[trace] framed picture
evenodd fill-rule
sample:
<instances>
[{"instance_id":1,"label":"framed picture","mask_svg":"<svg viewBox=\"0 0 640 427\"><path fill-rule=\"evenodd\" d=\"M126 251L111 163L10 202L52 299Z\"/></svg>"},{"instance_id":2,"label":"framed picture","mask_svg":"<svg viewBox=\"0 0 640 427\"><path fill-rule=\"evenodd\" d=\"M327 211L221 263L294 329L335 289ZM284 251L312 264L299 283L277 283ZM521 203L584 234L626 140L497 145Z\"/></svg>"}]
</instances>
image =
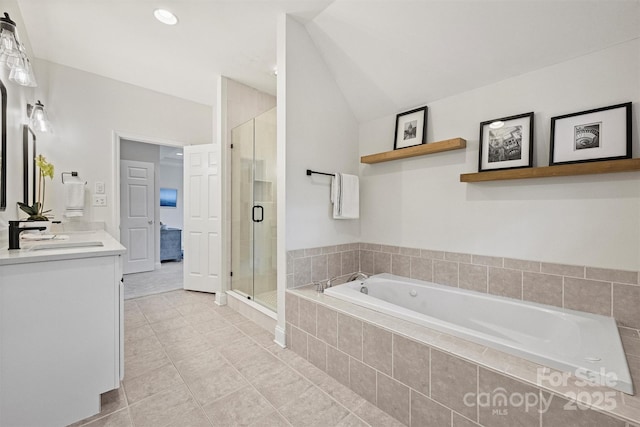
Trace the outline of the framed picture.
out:
<instances>
[{"instance_id":1,"label":"framed picture","mask_svg":"<svg viewBox=\"0 0 640 427\"><path fill-rule=\"evenodd\" d=\"M631 117L632 111L631 102L551 118L550 165L609 160L631 158L632 152Z\"/></svg>"},{"instance_id":2,"label":"framed picture","mask_svg":"<svg viewBox=\"0 0 640 427\"><path fill-rule=\"evenodd\" d=\"M426 134L427 112L428 108L426 106L406 112L398 114L396 118L395 138L394 145L394 150L410 147L426 143Z\"/></svg>"},{"instance_id":3,"label":"framed picture","mask_svg":"<svg viewBox=\"0 0 640 427\"><path fill-rule=\"evenodd\" d=\"M480 124L479 153L479 172L504 169L510 169L532 167L533 161L533 128L534 112L481 122Z\"/></svg>"}]
</instances>

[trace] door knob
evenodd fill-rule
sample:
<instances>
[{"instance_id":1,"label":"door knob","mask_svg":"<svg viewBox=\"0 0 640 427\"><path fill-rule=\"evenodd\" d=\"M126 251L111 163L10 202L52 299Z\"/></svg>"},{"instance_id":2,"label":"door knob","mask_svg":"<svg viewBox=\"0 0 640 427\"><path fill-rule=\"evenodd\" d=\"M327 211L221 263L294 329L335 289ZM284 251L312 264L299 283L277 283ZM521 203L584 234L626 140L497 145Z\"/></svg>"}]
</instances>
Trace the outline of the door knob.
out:
<instances>
[{"instance_id":1,"label":"door knob","mask_svg":"<svg viewBox=\"0 0 640 427\"><path fill-rule=\"evenodd\" d=\"M152 225L154 221L152 220L148 220L148 224L151 225Z\"/></svg>"}]
</instances>

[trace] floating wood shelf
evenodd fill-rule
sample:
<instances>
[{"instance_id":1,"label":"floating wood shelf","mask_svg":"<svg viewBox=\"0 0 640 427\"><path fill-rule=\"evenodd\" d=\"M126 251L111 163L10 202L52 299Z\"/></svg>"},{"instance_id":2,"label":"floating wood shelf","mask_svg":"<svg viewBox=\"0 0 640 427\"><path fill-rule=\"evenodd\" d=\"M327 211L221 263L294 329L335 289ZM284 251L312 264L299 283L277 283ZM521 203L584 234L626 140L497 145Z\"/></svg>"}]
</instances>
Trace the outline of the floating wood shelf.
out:
<instances>
[{"instance_id":1,"label":"floating wood shelf","mask_svg":"<svg viewBox=\"0 0 640 427\"><path fill-rule=\"evenodd\" d=\"M461 149L466 147L466 140L461 138L452 139L424 144L416 146L400 149L361 157L361 163L371 164L419 156L454 150Z\"/></svg>"},{"instance_id":2,"label":"floating wood shelf","mask_svg":"<svg viewBox=\"0 0 640 427\"><path fill-rule=\"evenodd\" d=\"M470 183L503 180L526 179L532 178L555 177L594 174L614 173L619 172L640 171L640 158L627 159L571 164L542 167L492 171L463 174L460 175L460 182L466 182Z\"/></svg>"}]
</instances>

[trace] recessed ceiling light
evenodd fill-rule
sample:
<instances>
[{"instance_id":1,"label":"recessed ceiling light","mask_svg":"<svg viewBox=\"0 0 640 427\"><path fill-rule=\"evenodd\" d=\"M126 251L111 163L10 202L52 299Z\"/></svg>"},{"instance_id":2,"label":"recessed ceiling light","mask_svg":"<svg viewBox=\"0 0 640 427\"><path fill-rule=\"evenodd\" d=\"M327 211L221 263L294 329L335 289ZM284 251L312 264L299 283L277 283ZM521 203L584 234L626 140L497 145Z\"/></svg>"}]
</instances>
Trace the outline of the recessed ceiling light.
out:
<instances>
[{"instance_id":1,"label":"recessed ceiling light","mask_svg":"<svg viewBox=\"0 0 640 427\"><path fill-rule=\"evenodd\" d=\"M168 25L173 25L177 24L178 20L176 16L171 12L165 9L155 9L154 14L155 18L161 22Z\"/></svg>"},{"instance_id":2,"label":"recessed ceiling light","mask_svg":"<svg viewBox=\"0 0 640 427\"><path fill-rule=\"evenodd\" d=\"M176 156L183 156L183 153L181 152L176 152Z\"/></svg>"}]
</instances>

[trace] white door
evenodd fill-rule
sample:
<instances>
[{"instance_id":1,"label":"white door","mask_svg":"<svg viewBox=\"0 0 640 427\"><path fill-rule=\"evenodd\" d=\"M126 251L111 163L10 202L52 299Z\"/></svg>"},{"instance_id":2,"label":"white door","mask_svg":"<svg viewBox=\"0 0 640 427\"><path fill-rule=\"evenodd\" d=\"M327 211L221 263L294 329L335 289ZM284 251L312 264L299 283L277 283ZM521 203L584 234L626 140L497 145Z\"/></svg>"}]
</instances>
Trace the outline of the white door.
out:
<instances>
[{"instance_id":1,"label":"white door","mask_svg":"<svg viewBox=\"0 0 640 427\"><path fill-rule=\"evenodd\" d=\"M183 236L185 252L184 257L184 289L214 293L220 292L221 288L220 272L221 268L221 189L219 163L219 147L213 144L184 146L184 232Z\"/></svg>"},{"instance_id":2,"label":"white door","mask_svg":"<svg viewBox=\"0 0 640 427\"><path fill-rule=\"evenodd\" d=\"M154 270L155 258L155 247L154 224L155 201L154 164L146 162L120 160L120 208L121 212L120 235L120 241L127 249L124 259L123 268L123 274L135 273Z\"/></svg>"}]
</instances>

